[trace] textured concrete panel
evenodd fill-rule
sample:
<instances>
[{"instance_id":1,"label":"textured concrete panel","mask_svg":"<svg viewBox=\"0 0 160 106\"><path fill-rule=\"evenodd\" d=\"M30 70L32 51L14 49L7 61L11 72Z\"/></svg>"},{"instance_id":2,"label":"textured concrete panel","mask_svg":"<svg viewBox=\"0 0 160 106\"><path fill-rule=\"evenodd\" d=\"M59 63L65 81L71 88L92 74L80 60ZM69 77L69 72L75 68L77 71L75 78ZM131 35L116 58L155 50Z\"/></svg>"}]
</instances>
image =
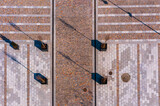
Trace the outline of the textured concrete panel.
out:
<instances>
[{"instance_id":1,"label":"textured concrete panel","mask_svg":"<svg viewBox=\"0 0 160 106\"><path fill-rule=\"evenodd\" d=\"M159 101L158 96L159 98L158 89L159 89L158 86L158 44L157 44L151 43L153 44L141 44L140 47L140 105L143 106L149 106L154 105L152 106L157 106L159 105Z\"/></svg>"},{"instance_id":2,"label":"textured concrete panel","mask_svg":"<svg viewBox=\"0 0 160 106\"><path fill-rule=\"evenodd\" d=\"M137 89L137 44L120 44L119 47L119 105L122 106L138 106ZM130 80L127 82L123 82L121 78L121 77L124 73L128 73L130 76Z\"/></svg>"},{"instance_id":3,"label":"textured concrete panel","mask_svg":"<svg viewBox=\"0 0 160 106\"><path fill-rule=\"evenodd\" d=\"M7 48L7 53L6 51L7 59L7 106L27 106L27 68L26 70L27 62L27 46L25 44L21 44L19 50L15 50L8 45Z\"/></svg>"},{"instance_id":4,"label":"textured concrete panel","mask_svg":"<svg viewBox=\"0 0 160 106\"><path fill-rule=\"evenodd\" d=\"M4 52L3 54L4 48L4 44L0 44L0 83L1 81L0 86L0 106L4 106Z\"/></svg>"},{"instance_id":5,"label":"textured concrete panel","mask_svg":"<svg viewBox=\"0 0 160 106\"><path fill-rule=\"evenodd\" d=\"M33 73L30 72L30 105L35 106L51 106L51 97L52 93L51 88L51 77L50 64L51 66L50 59L51 57L49 52L43 52L38 49L33 45L30 45L30 69ZM34 79L34 74L32 74L35 73L40 73L45 76L48 80L48 84L46 85L42 85Z\"/></svg>"}]
</instances>

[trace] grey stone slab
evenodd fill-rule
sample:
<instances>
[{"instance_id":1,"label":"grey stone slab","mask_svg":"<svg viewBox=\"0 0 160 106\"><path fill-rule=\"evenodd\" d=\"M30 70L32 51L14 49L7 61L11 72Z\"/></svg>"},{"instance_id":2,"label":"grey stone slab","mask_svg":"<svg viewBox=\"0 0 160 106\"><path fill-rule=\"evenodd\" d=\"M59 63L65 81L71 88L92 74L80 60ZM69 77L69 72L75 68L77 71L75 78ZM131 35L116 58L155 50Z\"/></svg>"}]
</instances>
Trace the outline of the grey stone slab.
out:
<instances>
[{"instance_id":1,"label":"grey stone slab","mask_svg":"<svg viewBox=\"0 0 160 106\"><path fill-rule=\"evenodd\" d=\"M159 90L158 85L158 45L156 44L143 44L141 45L140 46L140 99L141 97L140 102L140 104L143 106L152 106L150 105L158 106L159 104L159 93L158 88Z\"/></svg>"},{"instance_id":2,"label":"grey stone slab","mask_svg":"<svg viewBox=\"0 0 160 106\"><path fill-rule=\"evenodd\" d=\"M49 52L43 52L38 49L32 45L30 45L30 69L33 73L31 73L30 74L30 104L33 106L51 106L51 98L52 100L51 96L52 94L51 85L51 66L50 57L51 59L50 53L50 49ZM35 79L34 81L34 77L33 72L34 73L40 73L45 76L48 80L48 84L46 85L42 85L38 82Z\"/></svg>"},{"instance_id":3,"label":"grey stone slab","mask_svg":"<svg viewBox=\"0 0 160 106\"><path fill-rule=\"evenodd\" d=\"M7 106L27 106L27 68L26 70L27 64L27 45L22 44L21 46L20 44L20 48L19 50L15 50L8 45L7 48L7 53L6 51L7 59Z\"/></svg>"},{"instance_id":4,"label":"grey stone slab","mask_svg":"<svg viewBox=\"0 0 160 106\"><path fill-rule=\"evenodd\" d=\"M0 86L0 106L4 106L4 53L1 51L4 51L4 44L0 44L0 83L1 81Z\"/></svg>"},{"instance_id":5,"label":"grey stone slab","mask_svg":"<svg viewBox=\"0 0 160 106\"><path fill-rule=\"evenodd\" d=\"M119 105L122 106L138 106L138 102L137 87L137 44L120 44L119 47ZM128 73L130 75L130 79L129 82L123 82L121 78L121 77L124 73Z\"/></svg>"},{"instance_id":6,"label":"grey stone slab","mask_svg":"<svg viewBox=\"0 0 160 106\"><path fill-rule=\"evenodd\" d=\"M97 83L96 88L97 86L97 92L96 90L97 96L97 106L116 106L117 102L116 103L117 99L117 94L116 90L117 88L116 83L117 85L116 74L116 45L114 44L109 44L108 47L107 51L101 52L102 51L98 51L97 68L97 73L102 76L104 77L108 77L108 84L106 85L102 85ZM109 75L110 70L113 74L111 75Z\"/></svg>"}]
</instances>

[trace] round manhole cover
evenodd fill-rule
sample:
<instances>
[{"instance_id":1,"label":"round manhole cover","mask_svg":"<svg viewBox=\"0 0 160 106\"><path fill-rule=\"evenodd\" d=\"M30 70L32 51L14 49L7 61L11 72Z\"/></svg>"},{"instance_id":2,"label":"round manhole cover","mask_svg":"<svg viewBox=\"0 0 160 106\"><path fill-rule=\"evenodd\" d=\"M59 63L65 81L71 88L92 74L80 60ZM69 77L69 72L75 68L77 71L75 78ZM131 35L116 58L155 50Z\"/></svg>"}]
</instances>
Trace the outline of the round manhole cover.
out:
<instances>
[{"instance_id":1,"label":"round manhole cover","mask_svg":"<svg viewBox=\"0 0 160 106\"><path fill-rule=\"evenodd\" d=\"M128 73L124 73L121 77L122 81L124 82L128 82L130 79L130 75Z\"/></svg>"}]
</instances>

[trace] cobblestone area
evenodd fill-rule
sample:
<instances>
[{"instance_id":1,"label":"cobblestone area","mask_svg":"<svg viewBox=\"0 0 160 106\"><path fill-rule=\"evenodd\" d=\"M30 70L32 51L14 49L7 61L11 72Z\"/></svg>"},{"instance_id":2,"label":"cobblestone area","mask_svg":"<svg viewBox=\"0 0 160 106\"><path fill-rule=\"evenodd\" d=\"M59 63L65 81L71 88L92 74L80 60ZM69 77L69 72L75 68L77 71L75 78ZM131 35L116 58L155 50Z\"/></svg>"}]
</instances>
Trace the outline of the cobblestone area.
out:
<instances>
[{"instance_id":1,"label":"cobblestone area","mask_svg":"<svg viewBox=\"0 0 160 106\"><path fill-rule=\"evenodd\" d=\"M19 51L15 50L8 45L7 48L6 54L7 56L7 105L14 106L22 105L27 106L27 69L24 67L27 66L27 47L24 43L23 46L22 44Z\"/></svg>"},{"instance_id":2,"label":"cobblestone area","mask_svg":"<svg viewBox=\"0 0 160 106\"><path fill-rule=\"evenodd\" d=\"M30 69L33 73L32 74L31 72L30 75L30 104L32 104L34 106L51 106L52 93L51 86L51 70L50 72L51 68L51 63L50 48L48 52L42 52L38 49L36 48L32 45L30 45ZM40 73L45 76L48 80L48 85L43 85L36 81L35 80L33 74L34 73L36 73Z\"/></svg>"},{"instance_id":3,"label":"cobblestone area","mask_svg":"<svg viewBox=\"0 0 160 106\"><path fill-rule=\"evenodd\" d=\"M159 88L158 81L159 83L158 78L158 57L157 59L158 55L158 46L159 45L151 43L153 44L144 44L140 46L140 65L141 63L140 68L140 93L141 91L140 97L141 97L140 101L141 105L149 106L151 105L158 106L159 104L159 93L158 88L159 90L158 86Z\"/></svg>"},{"instance_id":4,"label":"cobblestone area","mask_svg":"<svg viewBox=\"0 0 160 106\"><path fill-rule=\"evenodd\" d=\"M0 71L1 69L0 74L0 83L1 81L0 86L0 106L4 106L4 52L1 51L4 51L4 44L1 44L0 47Z\"/></svg>"},{"instance_id":5,"label":"cobblestone area","mask_svg":"<svg viewBox=\"0 0 160 106\"><path fill-rule=\"evenodd\" d=\"M115 44L111 44L109 45L108 46L108 50L105 52L100 52L99 50L98 54L97 67L98 65L97 70L97 74L102 75L100 76L107 77L108 79L108 84L106 85L101 85L97 83L96 85L97 91L96 90L97 96L97 106L116 106L117 94L116 92L117 86L116 87L117 82L116 78L117 74L116 69L116 46ZM109 75L109 72L112 72L112 75Z\"/></svg>"},{"instance_id":6,"label":"cobblestone area","mask_svg":"<svg viewBox=\"0 0 160 106\"><path fill-rule=\"evenodd\" d=\"M104 52L100 51L97 52L97 73L101 76L106 76L109 78L108 80L108 84L106 85L99 84L97 83L96 85L97 89L96 94L97 92L97 105L100 106L116 106L117 104L121 106L138 106L139 104L145 106L149 106L152 104L155 106L159 106L159 81L158 74L159 76L158 69L158 44L159 44L158 40L149 40L153 43L146 42L145 40L134 40L127 41L123 41L119 40L115 42L110 42L108 45L108 50ZM121 77L124 73L128 73L129 74L131 79L127 82L123 82L121 78ZM112 75L111 76L107 73L112 70L114 70ZM115 53L118 53L118 63L116 66L117 60L117 54ZM140 59L139 64L137 59ZM119 70L116 72L117 68ZM118 47L118 52L117 49L117 45ZM138 78L140 75L140 79ZM112 79L111 81L110 79L111 77ZM138 51L139 48L139 53Z\"/></svg>"},{"instance_id":7,"label":"cobblestone area","mask_svg":"<svg viewBox=\"0 0 160 106\"><path fill-rule=\"evenodd\" d=\"M132 106L136 106L138 101L137 90L137 44L120 44L119 47L119 103L120 101L119 105L122 106L128 106L128 105ZM124 73L128 73L129 74L131 78L129 82L126 83L122 81L121 77Z\"/></svg>"},{"instance_id":8,"label":"cobblestone area","mask_svg":"<svg viewBox=\"0 0 160 106\"><path fill-rule=\"evenodd\" d=\"M51 69L50 48L48 52L43 52L39 50L39 49L35 47L33 41L14 41L20 46L19 50L15 50L7 44L2 41L0 41L0 61L1 61L0 65L0 69L2 70L0 74L0 81L1 79L0 88L1 88L0 93L0 98L1 98L0 102L0 106L4 106L5 100L5 95L6 97L6 105L9 106L27 106L27 102L31 106L51 106L52 103L51 98L52 100L51 79ZM42 85L34 79L34 77L33 73L40 73L45 76L48 80L48 84L46 85ZM30 79L27 78L27 67L28 69L27 60L27 53L28 49L27 46L28 44L30 48L29 55L30 59L29 63L30 69L29 67L30 73ZM5 67L6 69L6 77L4 73ZM5 63L6 61L6 68L5 66L4 62ZM6 51L4 45L6 45ZM27 84L29 80L29 86ZM29 98L29 102L27 100L28 97ZM29 92L27 90L29 87ZM5 61L5 56L6 56L6 60ZM5 85L5 81L6 83L6 88ZM29 97L28 96L28 92L29 93Z\"/></svg>"}]
</instances>

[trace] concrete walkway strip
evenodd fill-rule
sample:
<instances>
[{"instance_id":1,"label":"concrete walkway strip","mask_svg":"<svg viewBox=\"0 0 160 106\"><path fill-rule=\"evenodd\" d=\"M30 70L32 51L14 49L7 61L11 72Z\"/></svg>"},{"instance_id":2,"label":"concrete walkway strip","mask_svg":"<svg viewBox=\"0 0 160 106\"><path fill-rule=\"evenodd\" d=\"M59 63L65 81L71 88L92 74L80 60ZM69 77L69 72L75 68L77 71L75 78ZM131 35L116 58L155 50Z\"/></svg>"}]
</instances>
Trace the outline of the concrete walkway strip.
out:
<instances>
[{"instance_id":1,"label":"concrete walkway strip","mask_svg":"<svg viewBox=\"0 0 160 106\"><path fill-rule=\"evenodd\" d=\"M143 8L146 7L144 8L155 7L160 7L160 5L119 5L119 7L124 8ZM98 6L98 8L117 8L117 6L112 5L110 6Z\"/></svg>"},{"instance_id":2,"label":"concrete walkway strip","mask_svg":"<svg viewBox=\"0 0 160 106\"><path fill-rule=\"evenodd\" d=\"M24 32L22 32L18 31L20 32L16 31L18 32L12 31L0 31L1 34L20 34ZM25 32L23 33L30 34L50 34L50 32L41 32L33 31L31 32Z\"/></svg>"},{"instance_id":3,"label":"concrete walkway strip","mask_svg":"<svg viewBox=\"0 0 160 106\"><path fill-rule=\"evenodd\" d=\"M98 34L117 34L124 33L122 34L126 33L124 34L135 33L157 33L155 31L149 30L147 31L99 31ZM160 30L156 30L156 31L160 33Z\"/></svg>"},{"instance_id":4,"label":"concrete walkway strip","mask_svg":"<svg viewBox=\"0 0 160 106\"><path fill-rule=\"evenodd\" d=\"M51 7L49 6L0 6L0 8L32 8L30 9L35 8L39 8L46 9Z\"/></svg>"},{"instance_id":5,"label":"concrete walkway strip","mask_svg":"<svg viewBox=\"0 0 160 106\"><path fill-rule=\"evenodd\" d=\"M98 23L98 25L141 25L143 23L139 22L119 22L115 23ZM146 24L160 24L160 22L143 22Z\"/></svg>"},{"instance_id":6,"label":"concrete walkway strip","mask_svg":"<svg viewBox=\"0 0 160 106\"><path fill-rule=\"evenodd\" d=\"M98 14L98 17L111 17L124 16L129 16L129 14ZM160 13L142 13L140 14L132 14L132 16L160 16Z\"/></svg>"},{"instance_id":7,"label":"concrete walkway strip","mask_svg":"<svg viewBox=\"0 0 160 106\"><path fill-rule=\"evenodd\" d=\"M1 17L11 17L9 16L16 17L50 17L50 15L48 14L44 15L32 14L0 14Z\"/></svg>"},{"instance_id":8,"label":"concrete walkway strip","mask_svg":"<svg viewBox=\"0 0 160 106\"><path fill-rule=\"evenodd\" d=\"M50 25L50 23L13 23L16 25ZM10 25L10 23L0 23L0 25Z\"/></svg>"}]
</instances>

